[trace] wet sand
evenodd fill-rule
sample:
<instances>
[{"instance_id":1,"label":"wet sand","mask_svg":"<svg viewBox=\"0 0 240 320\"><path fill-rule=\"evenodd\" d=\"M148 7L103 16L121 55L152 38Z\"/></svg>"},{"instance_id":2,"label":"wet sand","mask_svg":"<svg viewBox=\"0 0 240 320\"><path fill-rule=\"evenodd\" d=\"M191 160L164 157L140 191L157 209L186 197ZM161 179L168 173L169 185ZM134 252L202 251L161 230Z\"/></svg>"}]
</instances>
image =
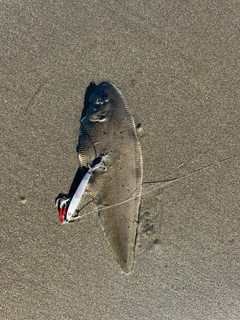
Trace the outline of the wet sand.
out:
<instances>
[{"instance_id":1,"label":"wet sand","mask_svg":"<svg viewBox=\"0 0 240 320\"><path fill-rule=\"evenodd\" d=\"M222 2L216 1L162 1L135 1L124 4L114 1L83 2L70 0L49 2L35 1L6 1L1 4L1 131L1 195L2 203L0 303L0 319L7 319L197 319L240 319L240 273L239 269L240 249L239 191L240 177L239 49L240 45L238 32L239 4L235 1ZM120 89L136 122L142 124L143 132L140 138L143 156L145 182L177 179L169 184L144 184L134 266L129 276L123 274L110 249L102 231L96 214L89 214L77 223L60 226L54 200L58 194L68 192L79 165L76 149L78 141L79 121L84 103L85 90L91 81L109 81Z\"/></svg>"}]
</instances>

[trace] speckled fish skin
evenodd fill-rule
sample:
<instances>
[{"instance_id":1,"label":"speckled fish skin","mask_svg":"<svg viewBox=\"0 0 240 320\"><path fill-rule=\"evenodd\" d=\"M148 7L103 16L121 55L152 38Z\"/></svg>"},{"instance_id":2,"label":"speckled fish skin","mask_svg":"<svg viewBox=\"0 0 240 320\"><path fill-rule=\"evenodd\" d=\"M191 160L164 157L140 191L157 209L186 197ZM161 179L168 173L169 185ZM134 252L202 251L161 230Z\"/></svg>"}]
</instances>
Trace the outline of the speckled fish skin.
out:
<instances>
[{"instance_id":1,"label":"speckled fish skin","mask_svg":"<svg viewBox=\"0 0 240 320\"><path fill-rule=\"evenodd\" d=\"M131 271L133 263L138 221L141 192L142 174L142 161L141 148L137 136L133 119L131 116L120 92L116 87L106 82L103 82L97 86L91 94L85 116L81 121L81 126L79 144L79 156L81 165L86 166L91 163L104 152L108 154L105 164L107 168L106 173L102 170L96 170L90 180L90 186L96 196L99 213L100 223L108 241L122 269L127 273ZM125 201L130 198L130 200L120 205L114 206L117 204Z\"/></svg>"}]
</instances>

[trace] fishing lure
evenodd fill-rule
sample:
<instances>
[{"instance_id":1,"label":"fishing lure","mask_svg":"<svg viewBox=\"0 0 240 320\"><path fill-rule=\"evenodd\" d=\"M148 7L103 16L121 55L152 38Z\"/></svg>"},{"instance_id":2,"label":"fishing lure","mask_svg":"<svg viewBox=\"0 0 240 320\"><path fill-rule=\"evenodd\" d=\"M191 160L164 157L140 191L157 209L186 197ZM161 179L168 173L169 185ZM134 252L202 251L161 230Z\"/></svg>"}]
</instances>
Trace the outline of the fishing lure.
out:
<instances>
[{"instance_id":1,"label":"fishing lure","mask_svg":"<svg viewBox=\"0 0 240 320\"><path fill-rule=\"evenodd\" d=\"M76 218L74 214L77 208L81 201L81 199L85 191L89 181L94 171L99 168L103 168L104 171L107 171L107 168L103 162L107 158L107 154L103 154L105 155L100 156L98 160L99 160L95 165L91 166L84 176L79 185L72 198L62 199L64 198L58 198L56 201L57 206L59 202L59 219L61 224L72 222L76 220Z\"/></svg>"}]
</instances>

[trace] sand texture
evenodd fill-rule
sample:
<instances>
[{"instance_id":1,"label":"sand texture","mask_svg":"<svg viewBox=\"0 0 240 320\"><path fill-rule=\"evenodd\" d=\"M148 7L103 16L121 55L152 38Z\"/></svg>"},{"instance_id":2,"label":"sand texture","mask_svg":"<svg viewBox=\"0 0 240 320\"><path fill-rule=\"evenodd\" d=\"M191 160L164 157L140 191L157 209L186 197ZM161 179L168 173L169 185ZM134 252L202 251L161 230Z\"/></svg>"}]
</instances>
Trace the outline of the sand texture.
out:
<instances>
[{"instance_id":1,"label":"sand texture","mask_svg":"<svg viewBox=\"0 0 240 320\"><path fill-rule=\"evenodd\" d=\"M101 319L124 320L128 319L205 320L240 320L240 113L239 54L240 50L239 23L240 1L100 1L63 0L49 1L8 0L0 3L1 43L0 47L1 109L1 230L0 319ZM60 225L54 202L59 193L68 193L79 166L77 151L79 122L84 104L84 95L91 81L99 82L108 81L120 89L136 124L142 123L140 138L143 161L143 183L139 225L133 269L129 276L123 273L112 253L99 223L97 213L92 213L75 223ZM170 181L152 184L146 183L152 181ZM85 214L94 208L83 208ZM92 197L87 193L84 202Z\"/></svg>"}]
</instances>

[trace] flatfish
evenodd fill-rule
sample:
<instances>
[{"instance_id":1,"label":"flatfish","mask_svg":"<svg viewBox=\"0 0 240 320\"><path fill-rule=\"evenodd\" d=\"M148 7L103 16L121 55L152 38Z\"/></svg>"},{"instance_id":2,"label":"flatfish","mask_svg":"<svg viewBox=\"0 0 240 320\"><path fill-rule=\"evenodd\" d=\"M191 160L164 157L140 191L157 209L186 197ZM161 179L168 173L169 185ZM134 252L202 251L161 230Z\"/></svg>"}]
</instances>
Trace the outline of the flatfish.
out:
<instances>
[{"instance_id":1,"label":"flatfish","mask_svg":"<svg viewBox=\"0 0 240 320\"><path fill-rule=\"evenodd\" d=\"M90 95L87 104L85 112L82 117L79 140L79 157L81 166L86 167L93 164L104 155L104 163L107 170L99 169L95 170L89 182L89 187L95 196L101 226L118 262L125 273L129 273L132 269L137 231L141 192L142 176L142 161L141 148L136 133L134 121L126 105L120 92L116 87L109 83L103 82L97 86Z\"/></svg>"}]
</instances>

